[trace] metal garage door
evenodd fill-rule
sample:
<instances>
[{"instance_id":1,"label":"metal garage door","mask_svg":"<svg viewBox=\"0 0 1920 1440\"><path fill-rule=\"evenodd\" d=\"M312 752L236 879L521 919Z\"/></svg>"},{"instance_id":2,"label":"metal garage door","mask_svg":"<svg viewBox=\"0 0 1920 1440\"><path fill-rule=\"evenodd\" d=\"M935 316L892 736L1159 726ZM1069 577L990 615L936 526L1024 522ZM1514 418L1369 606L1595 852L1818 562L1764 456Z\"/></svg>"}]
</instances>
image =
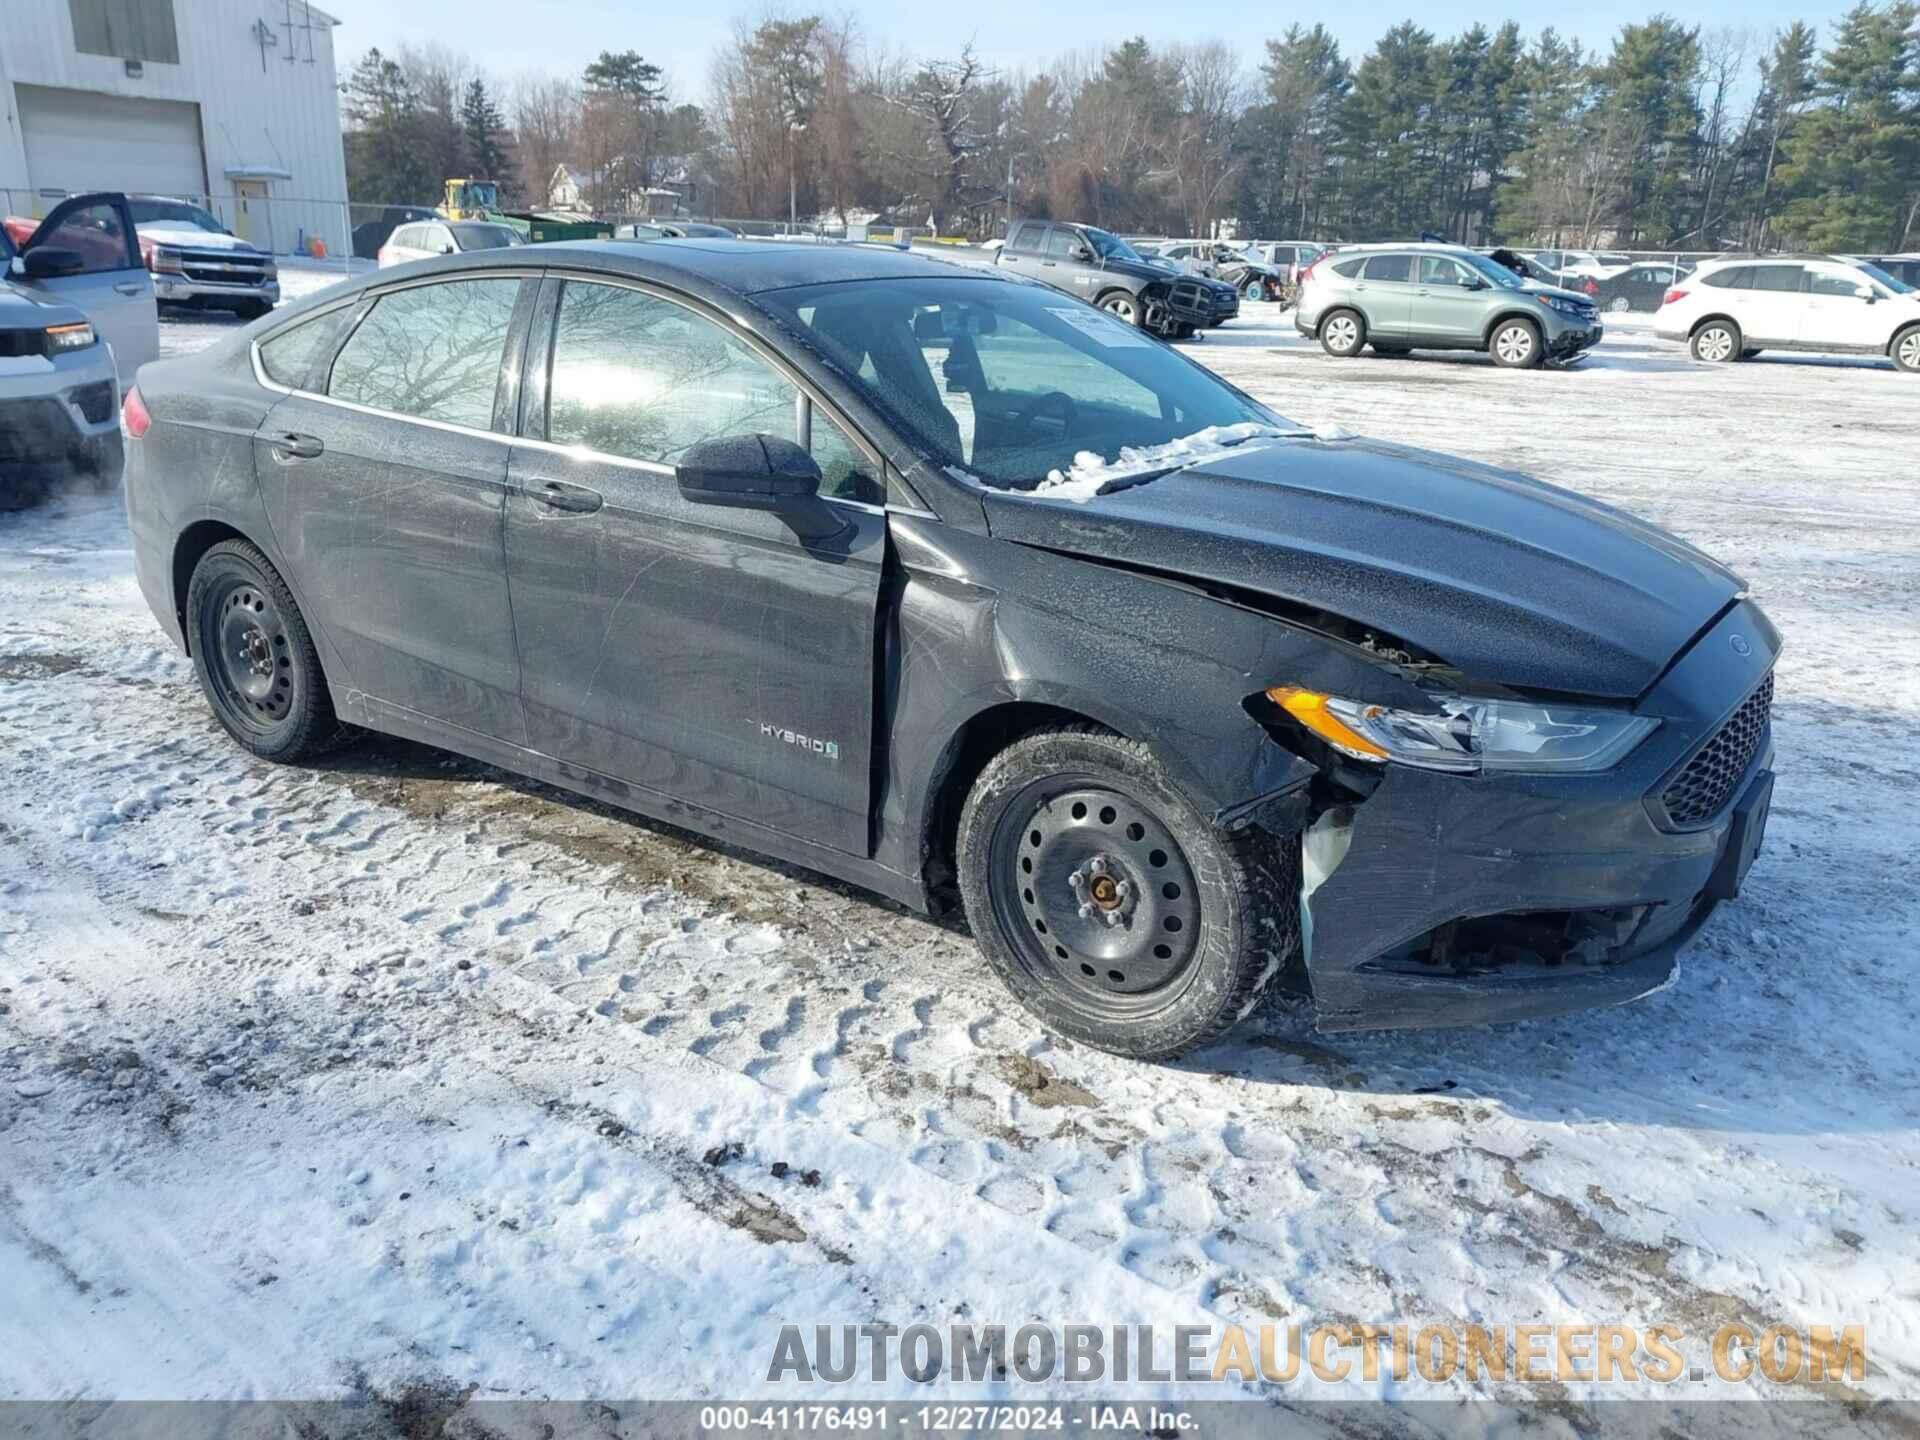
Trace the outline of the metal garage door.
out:
<instances>
[{"instance_id":1,"label":"metal garage door","mask_svg":"<svg viewBox=\"0 0 1920 1440\"><path fill-rule=\"evenodd\" d=\"M30 182L37 191L121 190L192 196L207 193L198 106L192 103L123 97L21 84L15 87Z\"/></svg>"}]
</instances>

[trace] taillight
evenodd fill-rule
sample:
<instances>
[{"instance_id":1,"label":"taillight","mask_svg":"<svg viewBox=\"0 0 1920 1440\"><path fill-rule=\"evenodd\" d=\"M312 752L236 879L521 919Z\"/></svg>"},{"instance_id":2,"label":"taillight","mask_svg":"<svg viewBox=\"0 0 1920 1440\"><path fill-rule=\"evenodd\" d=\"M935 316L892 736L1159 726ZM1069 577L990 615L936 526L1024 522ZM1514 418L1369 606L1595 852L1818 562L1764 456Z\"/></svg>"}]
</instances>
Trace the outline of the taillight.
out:
<instances>
[{"instance_id":1,"label":"taillight","mask_svg":"<svg viewBox=\"0 0 1920 1440\"><path fill-rule=\"evenodd\" d=\"M1590 278L1584 281L1583 288L1584 292L1590 297L1597 296L1598 288L1597 282Z\"/></svg>"},{"instance_id":2,"label":"taillight","mask_svg":"<svg viewBox=\"0 0 1920 1440\"><path fill-rule=\"evenodd\" d=\"M152 420L136 385L128 389L123 400L122 413L123 426L128 436L134 439L141 439L150 429Z\"/></svg>"},{"instance_id":3,"label":"taillight","mask_svg":"<svg viewBox=\"0 0 1920 1440\"><path fill-rule=\"evenodd\" d=\"M1304 284L1313 272L1326 257L1325 252L1321 255L1316 257L1305 266L1298 271L1296 284Z\"/></svg>"},{"instance_id":4,"label":"taillight","mask_svg":"<svg viewBox=\"0 0 1920 1440\"><path fill-rule=\"evenodd\" d=\"M1664 295L1661 304L1664 305L1677 303L1686 297L1688 292L1682 288L1670 288Z\"/></svg>"}]
</instances>

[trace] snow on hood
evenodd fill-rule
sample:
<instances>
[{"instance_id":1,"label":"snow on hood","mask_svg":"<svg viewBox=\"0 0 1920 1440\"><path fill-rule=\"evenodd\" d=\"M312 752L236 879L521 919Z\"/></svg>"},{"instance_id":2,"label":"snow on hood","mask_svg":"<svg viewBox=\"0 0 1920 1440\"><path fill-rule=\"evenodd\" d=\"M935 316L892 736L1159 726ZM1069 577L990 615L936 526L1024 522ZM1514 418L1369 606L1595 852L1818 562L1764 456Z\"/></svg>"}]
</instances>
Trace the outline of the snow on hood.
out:
<instances>
[{"instance_id":1,"label":"snow on hood","mask_svg":"<svg viewBox=\"0 0 1920 1440\"><path fill-rule=\"evenodd\" d=\"M214 250L254 250L253 245L232 235L210 232L194 226L149 223L135 225L139 238L163 245Z\"/></svg>"},{"instance_id":2,"label":"snow on hood","mask_svg":"<svg viewBox=\"0 0 1920 1440\"><path fill-rule=\"evenodd\" d=\"M1112 462L1093 451L1078 451L1069 470L1054 469L1031 493L1039 496L1082 503L1097 497L1113 482L1171 467L1183 467L1218 457L1251 440L1315 438L1331 440L1353 438L1337 425L1323 430L1291 429L1251 422L1225 426L1213 426L1159 445L1123 448Z\"/></svg>"}]
</instances>

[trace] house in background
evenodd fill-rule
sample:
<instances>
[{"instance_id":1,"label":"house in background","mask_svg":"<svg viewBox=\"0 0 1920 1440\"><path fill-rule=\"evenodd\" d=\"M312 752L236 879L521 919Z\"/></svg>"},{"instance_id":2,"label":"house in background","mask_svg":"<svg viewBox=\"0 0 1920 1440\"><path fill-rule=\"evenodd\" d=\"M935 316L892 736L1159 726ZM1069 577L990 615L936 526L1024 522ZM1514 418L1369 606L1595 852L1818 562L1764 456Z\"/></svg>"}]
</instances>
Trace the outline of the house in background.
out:
<instances>
[{"instance_id":1,"label":"house in background","mask_svg":"<svg viewBox=\"0 0 1920 1440\"><path fill-rule=\"evenodd\" d=\"M263 248L292 252L305 237L319 237L336 254L348 250L345 165L331 16L304 0L0 0L0 210L39 216L65 195L98 189L153 193L192 199L213 211L228 228Z\"/></svg>"},{"instance_id":2,"label":"house in background","mask_svg":"<svg viewBox=\"0 0 1920 1440\"><path fill-rule=\"evenodd\" d=\"M562 212L624 218L647 216L668 217L692 214L698 190L688 163L678 158L654 160L652 168L656 177L651 183L640 183L647 169L638 162L627 164L619 157L599 168L564 161L556 167L548 186L547 203L550 209Z\"/></svg>"}]
</instances>

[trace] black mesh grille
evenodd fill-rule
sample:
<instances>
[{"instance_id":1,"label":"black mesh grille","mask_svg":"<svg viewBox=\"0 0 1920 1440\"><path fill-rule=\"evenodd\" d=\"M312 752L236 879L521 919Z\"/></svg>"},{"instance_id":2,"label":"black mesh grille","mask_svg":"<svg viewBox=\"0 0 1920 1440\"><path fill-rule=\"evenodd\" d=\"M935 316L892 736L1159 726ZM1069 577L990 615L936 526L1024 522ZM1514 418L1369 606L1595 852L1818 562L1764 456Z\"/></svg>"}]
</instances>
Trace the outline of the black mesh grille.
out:
<instances>
[{"instance_id":1,"label":"black mesh grille","mask_svg":"<svg viewBox=\"0 0 1920 1440\"><path fill-rule=\"evenodd\" d=\"M1661 802L1671 822L1678 826L1697 825L1713 817L1724 807L1755 756L1769 725L1775 678L1770 672L1762 683L1682 769L1661 794Z\"/></svg>"},{"instance_id":2,"label":"black mesh grille","mask_svg":"<svg viewBox=\"0 0 1920 1440\"><path fill-rule=\"evenodd\" d=\"M75 432L68 413L57 400L37 397L0 405L0 462L39 462L63 458Z\"/></svg>"},{"instance_id":3,"label":"black mesh grille","mask_svg":"<svg viewBox=\"0 0 1920 1440\"><path fill-rule=\"evenodd\" d=\"M111 381L101 381L77 387L71 393L71 399L89 424L102 424L112 415L114 396L114 387Z\"/></svg>"}]
</instances>

